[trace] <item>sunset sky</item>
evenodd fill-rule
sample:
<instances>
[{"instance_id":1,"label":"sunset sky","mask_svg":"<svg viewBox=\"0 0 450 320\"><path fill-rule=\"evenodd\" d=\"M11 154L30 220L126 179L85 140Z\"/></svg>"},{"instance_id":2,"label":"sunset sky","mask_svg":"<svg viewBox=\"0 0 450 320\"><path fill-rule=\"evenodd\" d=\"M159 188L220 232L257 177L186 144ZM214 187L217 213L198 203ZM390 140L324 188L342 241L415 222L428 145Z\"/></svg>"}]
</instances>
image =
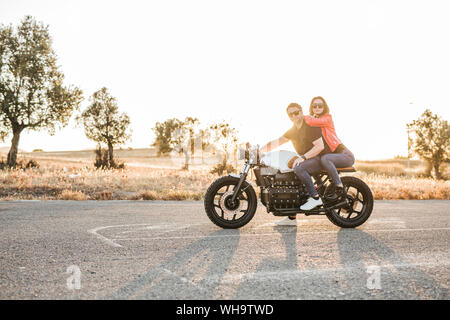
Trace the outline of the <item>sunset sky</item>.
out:
<instances>
[{"instance_id":1,"label":"sunset sky","mask_svg":"<svg viewBox=\"0 0 450 320\"><path fill-rule=\"evenodd\" d=\"M312 97L319 95L325 98L330 108L339 137L358 159L378 159L407 154L406 124L419 117L426 108L446 119L450 120L450 44L448 40L450 25L448 1L237 1L131 1L85 1L1 0L0 5L0 23L17 25L27 14L48 25L60 66L66 77L66 82L82 89L85 97L80 110L85 109L93 92L105 86L118 101L119 108L131 117L133 140L124 147L147 148L153 141L152 128L156 122L175 117L183 119L187 116L198 117L203 124L224 119L238 129L240 140L263 144L283 134L292 125L284 112L289 102L298 102L307 110ZM24 132L18 148L28 151L39 148L46 151L94 148L96 143L87 140L82 127L75 127L73 123L52 137L44 132ZM0 147L10 145L8 138Z\"/></svg>"}]
</instances>

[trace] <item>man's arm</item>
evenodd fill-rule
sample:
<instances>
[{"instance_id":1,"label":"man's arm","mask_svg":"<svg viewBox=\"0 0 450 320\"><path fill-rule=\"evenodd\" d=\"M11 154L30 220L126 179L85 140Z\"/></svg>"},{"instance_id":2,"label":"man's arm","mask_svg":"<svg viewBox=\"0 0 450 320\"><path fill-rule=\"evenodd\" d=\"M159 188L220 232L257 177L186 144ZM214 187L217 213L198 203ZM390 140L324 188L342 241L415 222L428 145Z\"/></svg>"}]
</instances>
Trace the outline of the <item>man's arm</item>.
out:
<instances>
[{"instance_id":1,"label":"man's arm","mask_svg":"<svg viewBox=\"0 0 450 320\"><path fill-rule=\"evenodd\" d=\"M274 149L286 143L290 140L283 136L280 137L280 138L273 140L268 143L262 147L260 148L260 152L263 153L269 152Z\"/></svg>"},{"instance_id":2,"label":"man's arm","mask_svg":"<svg viewBox=\"0 0 450 320\"><path fill-rule=\"evenodd\" d=\"M324 149L324 142L322 137L321 137L314 141L313 142L313 146L309 151L304 154L305 158L308 159L312 158L320 154Z\"/></svg>"},{"instance_id":3,"label":"man's arm","mask_svg":"<svg viewBox=\"0 0 450 320\"><path fill-rule=\"evenodd\" d=\"M314 157L320 154L321 151L324 150L324 142L322 136L314 141L313 142L313 147L307 152L303 155L306 159L309 159ZM306 160L301 157L299 157L293 162L292 167L293 168L294 168L302 162Z\"/></svg>"}]
</instances>

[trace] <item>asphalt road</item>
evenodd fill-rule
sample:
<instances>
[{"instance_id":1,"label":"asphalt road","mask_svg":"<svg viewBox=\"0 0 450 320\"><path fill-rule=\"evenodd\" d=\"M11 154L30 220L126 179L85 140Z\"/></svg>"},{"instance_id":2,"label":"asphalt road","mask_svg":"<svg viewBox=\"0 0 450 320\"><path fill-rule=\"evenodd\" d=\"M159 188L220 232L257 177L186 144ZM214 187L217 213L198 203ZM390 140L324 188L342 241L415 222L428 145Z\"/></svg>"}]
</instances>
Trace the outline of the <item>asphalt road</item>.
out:
<instances>
[{"instance_id":1,"label":"asphalt road","mask_svg":"<svg viewBox=\"0 0 450 320\"><path fill-rule=\"evenodd\" d=\"M273 224L277 218L266 212L260 204L254 219L246 226L238 230L222 230L211 223L204 212L203 202L127 201L24 201L0 202L0 299L449 299L450 259L450 201L376 201L372 215L366 223L356 229L339 229L322 216L300 217L298 227L280 227Z\"/></svg>"}]
</instances>

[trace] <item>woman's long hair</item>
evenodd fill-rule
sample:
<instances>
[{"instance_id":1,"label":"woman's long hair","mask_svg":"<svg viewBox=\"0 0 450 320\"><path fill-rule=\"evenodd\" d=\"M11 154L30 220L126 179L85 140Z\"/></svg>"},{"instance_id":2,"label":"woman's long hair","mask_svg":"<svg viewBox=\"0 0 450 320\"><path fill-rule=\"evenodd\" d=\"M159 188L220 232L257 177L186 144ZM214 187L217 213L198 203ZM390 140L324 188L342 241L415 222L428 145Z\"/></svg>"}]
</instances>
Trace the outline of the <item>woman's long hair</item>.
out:
<instances>
[{"instance_id":1,"label":"woman's long hair","mask_svg":"<svg viewBox=\"0 0 450 320\"><path fill-rule=\"evenodd\" d=\"M310 105L309 112L309 113L311 116L315 116L314 112L313 111L313 101L317 99L323 100L322 101L324 106L323 111L319 116L319 117L330 112L329 108L324 98L320 96L319 96L312 98Z\"/></svg>"}]
</instances>

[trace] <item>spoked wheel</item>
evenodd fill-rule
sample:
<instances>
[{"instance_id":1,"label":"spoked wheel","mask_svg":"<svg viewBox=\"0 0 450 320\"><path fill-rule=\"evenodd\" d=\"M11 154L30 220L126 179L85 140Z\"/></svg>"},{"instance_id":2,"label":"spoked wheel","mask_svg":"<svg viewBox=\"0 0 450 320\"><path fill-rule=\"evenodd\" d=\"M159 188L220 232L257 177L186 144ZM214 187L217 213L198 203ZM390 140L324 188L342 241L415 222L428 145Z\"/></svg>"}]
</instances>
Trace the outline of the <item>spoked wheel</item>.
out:
<instances>
[{"instance_id":1,"label":"spoked wheel","mask_svg":"<svg viewBox=\"0 0 450 320\"><path fill-rule=\"evenodd\" d=\"M257 206L257 200L255 192L252 186L244 180L241 186L241 194L232 202L232 197L235 186L238 184L239 179L231 176L226 176L218 179L210 185L205 195L204 205L207 215L212 222L223 228L240 228L249 222L254 216Z\"/></svg>"},{"instance_id":2,"label":"spoked wheel","mask_svg":"<svg viewBox=\"0 0 450 320\"><path fill-rule=\"evenodd\" d=\"M364 223L369 217L373 208L373 196L369 187L360 179L353 177L342 177L341 180L346 191L346 197L348 204L342 208L330 210L326 212L327 218L336 225L343 228L354 228Z\"/></svg>"}]
</instances>

